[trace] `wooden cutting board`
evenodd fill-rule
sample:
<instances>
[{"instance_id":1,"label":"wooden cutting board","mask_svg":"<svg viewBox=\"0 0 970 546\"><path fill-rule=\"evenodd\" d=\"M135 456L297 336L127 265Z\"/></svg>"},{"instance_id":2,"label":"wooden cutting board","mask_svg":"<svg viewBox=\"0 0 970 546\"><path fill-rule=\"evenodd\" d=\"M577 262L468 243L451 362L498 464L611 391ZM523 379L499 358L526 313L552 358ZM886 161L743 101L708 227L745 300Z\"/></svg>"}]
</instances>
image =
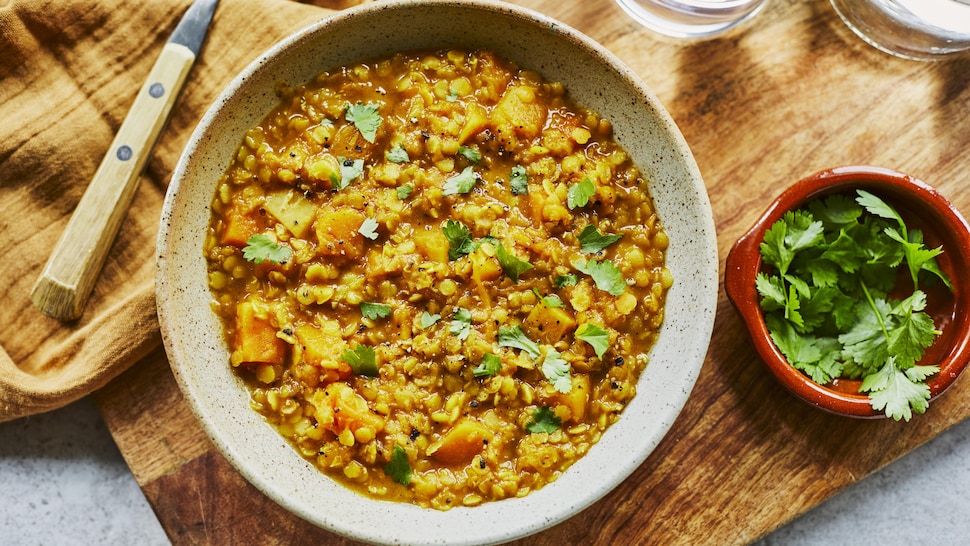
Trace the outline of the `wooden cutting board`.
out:
<instances>
[{"instance_id":1,"label":"wooden cutting board","mask_svg":"<svg viewBox=\"0 0 970 546\"><path fill-rule=\"evenodd\" d=\"M970 193L963 188L970 176L970 58L929 64L900 60L874 50L848 31L825 0L774 0L744 31L714 40L692 42L663 38L639 27L610 0L523 0L517 2L556 18L601 42L635 70L663 101L688 140L704 175L713 206L722 261L733 243L783 188L804 175L836 165L869 164L902 170L934 185L966 213L970 213ZM796 401L768 374L722 290L718 303L713 339L705 365L685 409L659 447L633 475L609 495L573 519L521 542L525 544L727 544L752 542L969 416L970 378L963 378L912 422L860 421L830 416ZM348 543L285 512L244 481L205 438L177 387L160 348L94 396L114 438L171 540L177 544L259 543L263 544Z\"/></svg>"}]
</instances>

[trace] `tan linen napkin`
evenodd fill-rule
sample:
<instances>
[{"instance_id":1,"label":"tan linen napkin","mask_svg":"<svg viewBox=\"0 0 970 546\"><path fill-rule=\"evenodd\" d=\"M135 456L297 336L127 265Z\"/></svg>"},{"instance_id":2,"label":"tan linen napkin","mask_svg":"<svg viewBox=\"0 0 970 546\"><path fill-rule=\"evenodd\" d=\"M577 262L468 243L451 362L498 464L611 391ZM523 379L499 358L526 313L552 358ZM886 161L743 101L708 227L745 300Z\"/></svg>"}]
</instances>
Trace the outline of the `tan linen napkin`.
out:
<instances>
[{"instance_id":1,"label":"tan linen napkin","mask_svg":"<svg viewBox=\"0 0 970 546\"><path fill-rule=\"evenodd\" d=\"M0 0L0 243L3 249L0 267L0 422L61 407L103 386L159 344L153 286L155 238L166 186L188 137L211 102L241 69L285 35L360 0L315 0L313 5L282 0L221 0L206 43L141 180L139 189L81 319L65 324L45 316L30 303L31 289L148 72L191 0Z\"/></svg>"}]
</instances>

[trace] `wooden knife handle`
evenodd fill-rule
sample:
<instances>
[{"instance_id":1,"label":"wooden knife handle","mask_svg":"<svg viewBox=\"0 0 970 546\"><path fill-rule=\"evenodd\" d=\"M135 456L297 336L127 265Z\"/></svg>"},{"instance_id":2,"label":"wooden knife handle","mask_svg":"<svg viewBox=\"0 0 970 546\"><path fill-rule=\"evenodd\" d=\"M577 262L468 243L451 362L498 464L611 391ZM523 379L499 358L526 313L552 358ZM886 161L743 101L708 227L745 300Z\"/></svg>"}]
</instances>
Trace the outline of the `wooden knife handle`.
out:
<instances>
[{"instance_id":1,"label":"wooden knife handle","mask_svg":"<svg viewBox=\"0 0 970 546\"><path fill-rule=\"evenodd\" d=\"M61 320L73 320L80 317L112 243L131 203L141 175L195 59L191 50L179 44L167 43L152 68L93 178L78 204L33 289L31 295L32 302L46 315Z\"/></svg>"}]
</instances>

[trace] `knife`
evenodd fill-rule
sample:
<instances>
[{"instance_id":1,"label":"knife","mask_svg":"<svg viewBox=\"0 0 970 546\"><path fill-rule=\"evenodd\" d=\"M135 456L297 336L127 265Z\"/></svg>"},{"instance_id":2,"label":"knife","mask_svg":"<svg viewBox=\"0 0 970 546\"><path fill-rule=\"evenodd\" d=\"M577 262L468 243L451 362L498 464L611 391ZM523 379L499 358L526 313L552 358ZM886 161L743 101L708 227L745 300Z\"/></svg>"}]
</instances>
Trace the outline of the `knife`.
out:
<instances>
[{"instance_id":1,"label":"knife","mask_svg":"<svg viewBox=\"0 0 970 546\"><path fill-rule=\"evenodd\" d=\"M84 193L31 292L31 300L46 316L67 321L79 318L133 198L141 175L206 37L218 0L195 0L183 16L152 68L90 183Z\"/></svg>"}]
</instances>

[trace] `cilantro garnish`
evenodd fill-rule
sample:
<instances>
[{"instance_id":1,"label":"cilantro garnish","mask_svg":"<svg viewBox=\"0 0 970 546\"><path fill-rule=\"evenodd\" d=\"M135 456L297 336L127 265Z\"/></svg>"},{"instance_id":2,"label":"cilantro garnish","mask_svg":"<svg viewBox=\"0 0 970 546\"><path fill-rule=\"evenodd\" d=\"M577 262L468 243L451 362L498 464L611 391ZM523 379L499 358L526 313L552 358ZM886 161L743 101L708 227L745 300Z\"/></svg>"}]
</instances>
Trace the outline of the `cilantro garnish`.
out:
<instances>
[{"instance_id":1,"label":"cilantro garnish","mask_svg":"<svg viewBox=\"0 0 970 546\"><path fill-rule=\"evenodd\" d=\"M385 158L389 161L396 163L405 163L411 161L408 153L404 147L399 145L393 147L385 153Z\"/></svg>"},{"instance_id":2,"label":"cilantro garnish","mask_svg":"<svg viewBox=\"0 0 970 546\"><path fill-rule=\"evenodd\" d=\"M410 196L414 190L413 186L409 185L404 185L397 187L396 192L398 199L403 200Z\"/></svg>"},{"instance_id":3,"label":"cilantro garnish","mask_svg":"<svg viewBox=\"0 0 970 546\"><path fill-rule=\"evenodd\" d=\"M426 311L424 311L421 316L420 323L420 329L426 329L433 325L441 318L441 314L431 314Z\"/></svg>"},{"instance_id":4,"label":"cilantro garnish","mask_svg":"<svg viewBox=\"0 0 970 546\"><path fill-rule=\"evenodd\" d=\"M498 333L498 342L499 346L517 348L525 351L533 358L538 358L540 355L539 345L525 334L519 325L508 327L500 327Z\"/></svg>"},{"instance_id":5,"label":"cilantro garnish","mask_svg":"<svg viewBox=\"0 0 970 546\"><path fill-rule=\"evenodd\" d=\"M449 333L455 336L460 340L465 340L471 332L471 315L469 310L460 307L455 309L452 321L449 328Z\"/></svg>"},{"instance_id":6,"label":"cilantro garnish","mask_svg":"<svg viewBox=\"0 0 970 546\"><path fill-rule=\"evenodd\" d=\"M578 270L590 276L598 288L616 296L623 294L626 288L626 284L621 272L617 266L610 260L605 259L601 261L591 260L585 262L579 261L572 263Z\"/></svg>"},{"instance_id":7,"label":"cilantro garnish","mask_svg":"<svg viewBox=\"0 0 970 546\"><path fill-rule=\"evenodd\" d=\"M460 222L452 220L448 220L443 227L443 232L446 238L449 242L449 259L453 261L476 250L480 245L473 240L469 228Z\"/></svg>"},{"instance_id":8,"label":"cilantro garnish","mask_svg":"<svg viewBox=\"0 0 970 546\"><path fill-rule=\"evenodd\" d=\"M354 349L345 349L340 356L341 359L349 364L355 374L372 377L378 376L378 370L376 362L376 354L373 348L362 345L358 343Z\"/></svg>"},{"instance_id":9,"label":"cilantro garnish","mask_svg":"<svg viewBox=\"0 0 970 546\"><path fill-rule=\"evenodd\" d=\"M581 245L581 250L585 253L589 253L594 254L601 251L623 237L621 235L607 234L601 234L594 225L591 224L586 226L578 236L578 240Z\"/></svg>"},{"instance_id":10,"label":"cilantro garnish","mask_svg":"<svg viewBox=\"0 0 970 546\"><path fill-rule=\"evenodd\" d=\"M459 97L458 92L454 89L450 89L448 94L446 97L446 101L451 102L455 102L457 101Z\"/></svg>"},{"instance_id":11,"label":"cilantro garnish","mask_svg":"<svg viewBox=\"0 0 970 546\"><path fill-rule=\"evenodd\" d=\"M526 169L520 165L517 165L512 168L510 178L510 184L511 192L515 195L524 195L528 194L528 178Z\"/></svg>"},{"instance_id":12,"label":"cilantro garnish","mask_svg":"<svg viewBox=\"0 0 970 546\"><path fill-rule=\"evenodd\" d=\"M341 157L338 158L340 166L340 176L339 181L333 173L331 176L331 183L334 189L340 190L346 187L354 180L362 176L363 173L364 161L361 159L354 160Z\"/></svg>"},{"instance_id":13,"label":"cilantro garnish","mask_svg":"<svg viewBox=\"0 0 970 546\"><path fill-rule=\"evenodd\" d=\"M595 187L589 177L584 177L582 181L569 187L567 194L567 205L570 210L587 205L589 200L595 193Z\"/></svg>"},{"instance_id":14,"label":"cilantro garnish","mask_svg":"<svg viewBox=\"0 0 970 546\"><path fill-rule=\"evenodd\" d=\"M386 475L390 476L395 482L405 486L409 485L412 477L412 471L406 451L399 445L395 445L392 454L391 460L385 465L383 469Z\"/></svg>"},{"instance_id":15,"label":"cilantro garnish","mask_svg":"<svg viewBox=\"0 0 970 546\"><path fill-rule=\"evenodd\" d=\"M377 229L379 226L378 222L375 219L367 217L363 222L358 231L363 237L373 240L376 240L378 237Z\"/></svg>"},{"instance_id":16,"label":"cilantro garnish","mask_svg":"<svg viewBox=\"0 0 970 546\"><path fill-rule=\"evenodd\" d=\"M391 315L392 309L390 305L377 303L365 302L360 302L360 310L363 316L371 320L375 320L379 318L385 318Z\"/></svg>"},{"instance_id":17,"label":"cilantro garnish","mask_svg":"<svg viewBox=\"0 0 970 546\"><path fill-rule=\"evenodd\" d=\"M550 346L546 346L547 350L542 362L540 369L546 379L551 382L556 390L561 393L569 393L572 388L571 365L563 359L561 354Z\"/></svg>"},{"instance_id":18,"label":"cilantro garnish","mask_svg":"<svg viewBox=\"0 0 970 546\"><path fill-rule=\"evenodd\" d=\"M606 351L609 347L609 331L601 327L591 323L585 323L578 328L575 333L575 337L586 342L592 346L598 358L602 359Z\"/></svg>"},{"instance_id":19,"label":"cilantro garnish","mask_svg":"<svg viewBox=\"0 0 970 546\"><path fill-rule=\"evenodd\" d=\"M537 288L533 288L532 291L540 300L545 306L552 308L564 308L564 305L560 297L556 294L551 294L544 296L539 292Z\"/></svg>"},{"instance_id":20,"label":"cilantro garnish","mask_svg":"<svg viewBox=\"0 0 970 546\"><path fill-rule=\"evenodd\" d=\"M286 263L292 256L292 250L287 246L281 245L268 235L262 233L253 235L246 240L247 245L243 249L243 255L245 259L254 263L259 264L265 261L281 264Z\"/></svg>"},{"instance_id":21,"label":"cilantro garnish","mask_svg":"<svg viewBox=\"0 0 970 546\"><path fill-rule=\"evenodd\" d=\"M808 207L788 212L767 230L760 248L763 262L775 271L758 273L756 285L772 340L792 365L823 386L838 378L861 379L860 392L868 393L872 407L896 420L910 420L913 412L924 413L931 394L924 380L940 370L936 367L916 364L939 333L926 309L926 295L919 287L921 282L941 281L950 288L950 280L934 260L943 249L925 249L920 231L908 229L901 216L883 200L861 189L854 201L841 194L812 202ZM889 295L899 293L894 281L903 262L912 280L912 293L900 300Z\"/></svg>"},{"instance_id":22,"label":"cilantro garnish","mask_svg":"<svg viewBox=\"0 0 970 546\"><path fill-rule=\"evenodd\" d=\"M458 149L458 154L463 157L467 160L473 163L478 163L482 160L482 156L480 152L476 149L468 147L461 145Z\"/></svg>"},{"instance_id":23,"label":"cilantro garnish","mask_svg":"<svg viewBox=\"0 0 970 546\"><path fill-rule=\"evenodd\" d=\"M462 172L447 179L443 187L443 195L447 196L450 195L469 193L477 181L477 177L473 170L472 165L464 168Z\"/></svg>"},{"instance_id":24,"label":"cilantro garnish","mask_svg":"<svg viewBox=\"0 0 970 546\"><path fill-rule=\"evenodd\" d=\"M512 281L517 283L520 274L535 267L527 261L519 258L507 251L502 243L498 243L496 250L496 257L505 273Z\"/></svg>"},{"instance_id":25,"label":"cilantro garnish","mask_svg":"<svg viewBox=\"0 0 970 546\"><path fill-rule=\"evenodd\" d=\"M474 377L483 377L492 376L498 373L501 369L501 362L500 357L491 353L487 353L483 355L481 363L473 371Z\"/></svg>"},{"instance_id":26,"label":"cilantro garnish","mask_svg":"<svg viewBox=\"0 0 970 546\"><path fill-rule=\"evenodd\" d=\"M557 288L562 288L566 286L572 286L578 283L578 277L574 274L564 274L556 277L553 281L553 285Z\"/></svg>"},{"instance_id":27,"label":"cilantro garnish","mask_svg":"<svg viewBox=\"0 0 970 546\"><path fill-rule=\"evenodd\" d=\"M526 425L526 431L530 433L553 433L561 427L561 420L549 407L539 407L532 413L532 419Z\"/></svg>"},{"instance_id":28,"label":"cilantro garnish","mask_svg":"<svg viewBox=\"0 0 970 546\"><path fill-rule=\"evenodd\" d=\"M382 118L378 111L378 106L370 104L365 105L360 103L352 105L348 105L345 112L345 119L354 125L360 132L364 139L371 143L375 143L377 130L382 122Z\"/></svg>"}]
</instances>

